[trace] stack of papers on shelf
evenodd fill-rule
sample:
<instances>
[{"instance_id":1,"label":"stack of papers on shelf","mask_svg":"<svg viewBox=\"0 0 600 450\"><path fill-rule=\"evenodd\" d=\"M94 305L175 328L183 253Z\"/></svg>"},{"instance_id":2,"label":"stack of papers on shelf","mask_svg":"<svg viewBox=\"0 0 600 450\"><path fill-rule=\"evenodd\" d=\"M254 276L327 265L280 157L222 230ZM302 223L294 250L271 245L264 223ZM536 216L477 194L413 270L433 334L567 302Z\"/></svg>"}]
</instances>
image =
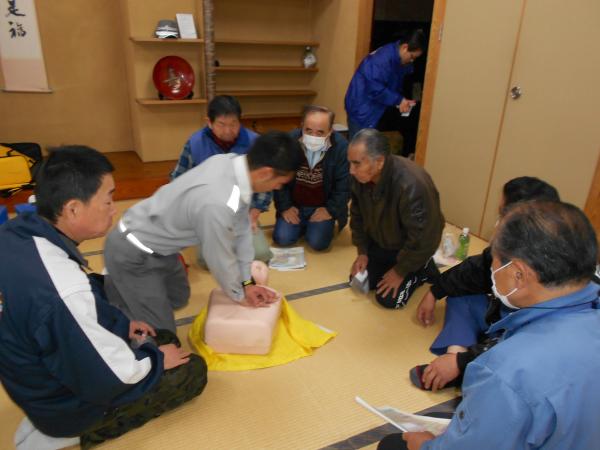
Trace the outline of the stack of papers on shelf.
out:
<instances>
[{"instance_id":1,"label":"stack of papers on shelf","mask_svg":"<svg viewBox=\"0 0 600 450\"><path fill-rule=\"evenodd\" d=\"M276 270L282 271L297 270L305 268L306 264L304 256L304 247L276 248L271 247L271 249L273 256L269 263L269 267Z\"/></svg>"},{"instance_id":2,"label":"stack of papers on shelf","mask_svg":"<svg viewBox=\"0 0 600 450\"><path fill-rule=\"evenodd\" d=\"M450 422L450 419L435 418L431 417L412 414L404 412L389 406L373 407L361 398L357 396L355 398L356 402L370 411L379 416L399 429L404 432L427 431L437 436L443 433Z\"/></svg>"}]
</instances>

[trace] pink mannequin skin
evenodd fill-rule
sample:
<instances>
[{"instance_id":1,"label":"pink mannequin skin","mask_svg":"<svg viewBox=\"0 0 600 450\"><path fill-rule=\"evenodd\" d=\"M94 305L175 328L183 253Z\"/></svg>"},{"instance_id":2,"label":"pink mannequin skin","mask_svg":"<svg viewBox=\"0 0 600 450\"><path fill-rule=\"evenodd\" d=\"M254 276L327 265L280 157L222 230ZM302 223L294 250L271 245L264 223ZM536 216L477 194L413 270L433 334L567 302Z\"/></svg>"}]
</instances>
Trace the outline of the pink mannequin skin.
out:
<instances>
[{"instance_id":1,"label":"pink mannequin skin","mask_svg":"<svg viewBox=\"0 0 600 450\"><path fill-rule=\"evenodd\" d=\"M251 267L251 274L255 281L257 285L262 286L267 286L268 280L268 275L269 269L267 265L261 261L253 261Z\"/></svg>"}]
</instances>

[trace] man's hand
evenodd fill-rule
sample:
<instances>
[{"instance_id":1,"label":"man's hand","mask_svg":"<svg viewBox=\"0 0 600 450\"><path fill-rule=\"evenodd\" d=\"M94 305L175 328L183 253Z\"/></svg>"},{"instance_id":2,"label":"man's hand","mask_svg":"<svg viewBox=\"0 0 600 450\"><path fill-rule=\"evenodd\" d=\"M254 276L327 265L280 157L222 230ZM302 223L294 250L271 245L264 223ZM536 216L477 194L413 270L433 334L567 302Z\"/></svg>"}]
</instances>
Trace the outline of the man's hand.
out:
<instances>
[{"instance_id":1,"label":"man's hand","mask_svg":"<svg viewBox=\"0 0 600 450\"><path fill-rule=\"evenodd\" d=\"M179 366L188 363L190 359L189 357L191 353L182 349L173 344L160 345L159 348L163 353L164 357L164 370L168 370Z\"/></svg>"},{"instance_id":2,"label":"man's hand","mask_svg":"<svg viewBox=\"0 0 600 450\"><path fill-rule=\"evenodd\" d=\"M249 211L249 216L251 227L253 232L257 232L256 231L258 227L258 219L261 212L258 208L251 208Z\"/></svg>"},{"instance_id":3,"label":"man's hand","mask_svg":"<svg viewBox=\"0 0 600 450\"><path fill-rule=\"evenodd\" d=\"M284 220L289 223L292 224L298 224L300 223L299 210L295 207L290 207L290 208L286 210L281 214Z\"/></svg>"},{"instance_id":4,"label":"man's hand","mask_svg":"<svg viewBox=\"0 0 600 450\"><path fill-rule=\"evenodd\" d=\"M403 98L403 99L399 105L398 104L398 108L402 114L410 111L412 107L416 104L416 101Z\"/></svg>"},{"instance_id":5,"label":"man's hand","mask_svg":"<svg viewBox=\"0 0 600 450\"><path fill-rule=\"evenodd\" d=\"M274 292L261 286L252 285L244 286L245 295L245 299L240 303L245 306L256 307L265 307L277 300L277 298Z\"/></svg>"},{"instance_id":6,"label":"man's hand","mask_svg":"<svg viewBox=\"0 0 600 450\"><path fill-rule=\"evenodd\" d=\"M426 368L423 373L422 381L425 388L427 389L431 388L433 392L443 388L446 384L458 377L460 373L457 362L457 353L449 353L441 356L432 361Z\"/></svg>"},{"instance_id":7,"label":"man's hand","mask_svg":"<svg viewBox=\"0 0 600 450\"><path fill-rule=\"evenodd\" d=\"M426 432L405 432L402 437L405 442L407 442L407 446L408 450L419 450L424 442L434 439L436 437L432 433L424 431Z\"/></svg>"},{"instance_id":8,"label":"man's hand","mask_svg":"<svg viewBox=\"0 0 600 450\"><path fill-rule=\"evenodd\" d=\"M155 337L156 333L153 327L146 323L141 321L130 321L129 332L129 339L143 339L149 335Z\"/></svg>"},{"instance_id":9,"label":"man's hand","mask_svg":"<svg viewBox=\"0 0 600 450\"><path fill-rule=\"evenodd\" d=\"M329 213L325 207L318 207L313 213L308 221L313 222L320 222L332 219L332 217Z\"/></svg>"},{"instance_id":10,"label":"man's hand","mask_svg":"<svg viewBox=\"0 0 600 450\"><path fill-rule=\"evenodd\" d=\"M405 277L398 275L396 271L392 268L386 272L382 278L377 285L376 293L385 298L391 290L393 297L396 297L399 288Z\"/></svg>"},{"instance_id":11,"label":"man's hand","mask_svg":"<svg viewBox=\"0 0 600 450\"><path fill-rule=\"evenodd\" d=\"M417 319L422 325L426 327L433 324L435 321L435 317L434 313L436 300L430 289L423 297L420 302L417 308Z\"/></svg>"},{"instance_id":12,"label":"man's hand","mask_svg":"<svg viewBox=\"0 0 600 450\"><path fill-rule=\"evenodd\" d=\"M351 277L353 277L358 273L363 271L366 270L368 263L368 256L366 255L358 255L358 256L355 260L351 268Z\"/></svg>"}]
</instances>

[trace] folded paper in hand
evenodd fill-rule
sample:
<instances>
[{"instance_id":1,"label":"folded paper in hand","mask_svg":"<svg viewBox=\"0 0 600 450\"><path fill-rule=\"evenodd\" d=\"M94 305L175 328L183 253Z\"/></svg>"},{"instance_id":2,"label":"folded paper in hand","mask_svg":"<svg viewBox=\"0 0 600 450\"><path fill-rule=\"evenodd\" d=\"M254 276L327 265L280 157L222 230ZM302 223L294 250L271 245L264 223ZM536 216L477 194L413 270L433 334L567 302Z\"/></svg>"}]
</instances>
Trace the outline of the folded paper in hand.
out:
<instances>
[{"instance_id":1,"label":"folded paper in hand","mask_svg":"<svg viewBox=\"0 0 600 450\"><path fill-rule=\"evenodd\" d=\"M427 431L437 436L443 433L450 423L450 419L437 418L412 414L401 411L389 406L373 407L361 398L357 396L355 398L356 402L370 411L379 416L399 429L404 432Z\"/></svg>"},{"instance_id":2,"label":"folded paper in hand","mask_svg":"<svg viewBox=\"0 0 600 450\"><path fill-rule=\"evenodd\" d=\"M366 294L369 292L369 282L367 269L363 271L358 273L353 276L350 282L350 285L352 289L359 293Z\"/></svg>"}]
</instances>

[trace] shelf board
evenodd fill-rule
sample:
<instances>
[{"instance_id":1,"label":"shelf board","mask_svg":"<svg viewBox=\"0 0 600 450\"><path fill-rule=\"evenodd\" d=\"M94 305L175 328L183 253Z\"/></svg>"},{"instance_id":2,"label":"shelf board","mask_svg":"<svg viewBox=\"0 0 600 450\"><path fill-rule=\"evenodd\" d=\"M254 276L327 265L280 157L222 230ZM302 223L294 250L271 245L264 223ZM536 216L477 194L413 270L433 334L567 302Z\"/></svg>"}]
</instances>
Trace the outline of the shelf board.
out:
<instances>
[{"instance_id":1,"label":"shelf board","mask_svg":"<svg viewBox=\"0 0 600 450\"><path fill-rule=\"evenodd\" d=\"M245 40L222 38L215 38L214 41L217 44L229 44L252 45L263 45L286 46L305 46L318 47L319 43L316 41L304 41L282 40Z\"/></svg>"},{"instance_id":2,"label":"shelf board","mask_svg":"<svg viewBox=\"0 0 600 450\"><path fill-rule=\"evenodd\" d=\"M266 113L244 114L242 116L242 120L247 119L260 119L281 118L296 118L300 119L302 117L302 113L298 112L294 113L291 112L287 113Z\"/></svg>"},{"instance_id":3,"label":"shelf board","mask_svg":"<svg viewBox=\"0 0 600 450\"><path fill-rule=\"evenodd\" d=\"M203 104L207 103L207 100L202 98L196 98L180 100L163 100L152 98L136 98L136 102L141 105L159 105L163 106L168 105L198 104Z\"/></svg>"},{"instance_id":4,"label":"shelf board","mask_svg":"<svg viewBox=\"0 0 600 450\"><path fill-rule=\"evenodd\" d=\"M163 39L147 37L129 37L133 42L148 43L158 43L181 44L197 44L204 43L204 39L169 39L171 38Z\"/></svg>"},{"instance_id":5,"label":"shelf board","mask_svg":"<svg viewBox=\"0 0 600 450\"><path fill-rule=\"evenodd\" d=\"M246 72L244 71L253 72L317 72L319 68L313 67L309 68L305 68L301 66L261 66L239 65L233 65L229 66L219 66L214 69L218 72Z\"/></svg>"},{"instance_id":6,"label":"shelf board","mask_svg":"<svg viewBox=\"0 0 600 450\"><path fill-rule=\"evenodd\" d=\"M266 90L217 90L217 94L221 95L222 94L229 95L237 97L253 97L276 96L313 96L317 94L317 92L312 90L302 89L295 89L281 90L270 89Z\"/></svg>"}]
</instances>

